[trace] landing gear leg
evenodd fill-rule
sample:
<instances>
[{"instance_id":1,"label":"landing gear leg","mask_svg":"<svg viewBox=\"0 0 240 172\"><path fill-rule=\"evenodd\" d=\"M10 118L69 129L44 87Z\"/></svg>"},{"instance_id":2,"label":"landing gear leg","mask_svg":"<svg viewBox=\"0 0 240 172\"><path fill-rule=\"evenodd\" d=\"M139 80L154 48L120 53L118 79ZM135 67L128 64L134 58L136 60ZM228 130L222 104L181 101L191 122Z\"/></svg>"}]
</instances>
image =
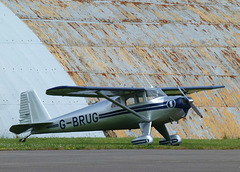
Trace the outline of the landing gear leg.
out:
<instances>
[{"instance_id":1,"label":"landing gear leg","mask_svg":"<svg viewBox=\"0 0 240 172\"><path fill-rule=\"evenodd\" d=\"M31 132L30 134L23 138L18 141L20 142L25 142L27 138L31 136Z\"/></svg>"},{"instance_id":2,"label":"landing gear leg","mask_svg":"<svg viewBox=\"0 0 240 172\"><path fill-rule=\"evenodd\" d=\"M164 124L160 125L154 125L155 129L165 138L159 141L160 146L161 145L167 145L178 146L180 145L182 140L180 136L178 135L172 135L170 136L165 125Z\"/></svg>"}]
</instances>

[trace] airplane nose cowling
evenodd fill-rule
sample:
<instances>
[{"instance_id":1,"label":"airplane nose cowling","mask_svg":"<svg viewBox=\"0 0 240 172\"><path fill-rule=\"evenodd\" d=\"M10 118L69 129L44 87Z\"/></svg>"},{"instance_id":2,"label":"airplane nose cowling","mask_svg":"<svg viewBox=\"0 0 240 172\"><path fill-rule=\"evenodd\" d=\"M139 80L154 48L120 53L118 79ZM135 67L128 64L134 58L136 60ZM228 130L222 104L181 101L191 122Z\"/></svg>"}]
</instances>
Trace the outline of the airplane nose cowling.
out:
<instances>
[{"instance_id":1,"label":"airplane nose cowling","mask_svg":"<svg viewBox=\"0 0 240 172\"><path fill-rule=\"evenodd\" d=\"M175 100L176 102L176 108L180 108L183 109L186 114L187 114L188 110L192 107L191 106L189 102L189 100L188 100L184 97L180 98L179 98ZM191 97L190 100L192 100Z\"/></svg>"}]
</instances>

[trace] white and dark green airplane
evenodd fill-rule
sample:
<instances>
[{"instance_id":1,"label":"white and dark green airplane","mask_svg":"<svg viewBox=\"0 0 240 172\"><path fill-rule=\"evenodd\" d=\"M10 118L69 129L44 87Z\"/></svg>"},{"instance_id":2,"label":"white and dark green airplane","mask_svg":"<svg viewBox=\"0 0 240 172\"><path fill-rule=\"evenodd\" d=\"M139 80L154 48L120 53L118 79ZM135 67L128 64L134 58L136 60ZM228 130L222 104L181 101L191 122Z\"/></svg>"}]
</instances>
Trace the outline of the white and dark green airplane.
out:
<instances>
[{"instance_id":1,"label":"white and dark green airplane","mask_svg":"<svg viewBox=\"0 0 240 172\"><path fill-rule=\"evenodd\" d=\"M140 128L142 135L132 140L132 144L150 144L154 141L151 135L151 129L152 125L164 138L158 142L163 145L179 145L183 139L178 135L169 135L167 130L165 124L174 121L178 121L186 116L191 107L201 118L203 117L199 111L193 103L193 99L185 95L200 91L224 88L224 86L205 86L183 87L151 88L129 88L123 87L119 88L111 87L90 87L68 86L59 86L47 90L46 95L63 96L90 97L106 98L106 100L88 106L78 110L52 119L34 91L28 91L21 93L20 106L20 124L11 126L10 131L16 134L20 134L24 132L28 132L30 133L19 141L24 142L31 134L52 133L73 132L86 131L109 130L132 129L136 129Z\"/></svg>"}]
</instances>

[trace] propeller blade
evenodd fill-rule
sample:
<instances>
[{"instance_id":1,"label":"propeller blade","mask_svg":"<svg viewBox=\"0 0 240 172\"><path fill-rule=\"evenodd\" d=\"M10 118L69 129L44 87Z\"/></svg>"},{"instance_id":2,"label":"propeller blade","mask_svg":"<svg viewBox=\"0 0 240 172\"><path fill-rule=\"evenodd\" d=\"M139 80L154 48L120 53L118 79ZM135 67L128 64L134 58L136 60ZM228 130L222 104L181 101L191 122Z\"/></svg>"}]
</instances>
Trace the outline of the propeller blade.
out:
<instances>
[{"instance_id":1,"label":"propeller blade","mask_svg":"<svg viewBox=\"0 0 240 172\"><path fill-rule=\"evenodd\" d=\"M200 112L197 108L193 103L190 103L190 105L192 108L197 114L198 115L202 118L203 118L202 114Z\"/></svg>"},{"instance_id":2,"label":"propeller blade","mask_svg":"<svg viewBox=\"0 0 240 172\"><path fill-rule=\"evenodd\" d=\"M177 86L179 90L182 94L184 97L188 99L188 98L184 93L181 88L177 85Z\"/></svg>"},{"instance_id":3,"label":"propeller blade","mask_svg":"<svg viewBox=\"0 0 240 172\"><path fill-rule=\"evenodd\" d=\"M189 103L192 103L193 101L191 98L187 97L185 93L183 91L179 86L177 86L182 95L184 96Z\"/></svg>"},{"instance_id":4,"label":"propeller blade","mask_svg":"<svg viewBox=\"0 0 240 172\"><path fill-rule=\"evenodd\" d=\"M177 86L179 90L182 94L188 101L188 102L192 108L197 114L199 116L202 118L203 118L202 114L200 112L197 108L193 103L193 100L185 95L182 89L178 86Z\"/></svg>"}]
</instances>

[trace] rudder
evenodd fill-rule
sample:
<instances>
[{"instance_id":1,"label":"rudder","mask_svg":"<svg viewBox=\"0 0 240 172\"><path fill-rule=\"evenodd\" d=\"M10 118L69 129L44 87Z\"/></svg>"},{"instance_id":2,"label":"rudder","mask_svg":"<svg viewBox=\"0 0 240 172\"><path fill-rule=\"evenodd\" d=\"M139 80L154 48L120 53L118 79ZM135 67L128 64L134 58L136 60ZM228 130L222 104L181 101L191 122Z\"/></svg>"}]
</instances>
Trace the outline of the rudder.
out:
<instances>
[{"instance_id":1,"label":"rudder","mask_svg":"<svg viewBox=\"0 0 240 172\"><path fill-rule=\"evenodd\" d=\"M46 121L52 118L50 116L49 114L44 106L40 100L38 96L34 90L29 90L31 91L26 91L21 93L20 98L20 111L19 109L20 117L20 124L36 123Z\"/></svg>"}]
</instances>

